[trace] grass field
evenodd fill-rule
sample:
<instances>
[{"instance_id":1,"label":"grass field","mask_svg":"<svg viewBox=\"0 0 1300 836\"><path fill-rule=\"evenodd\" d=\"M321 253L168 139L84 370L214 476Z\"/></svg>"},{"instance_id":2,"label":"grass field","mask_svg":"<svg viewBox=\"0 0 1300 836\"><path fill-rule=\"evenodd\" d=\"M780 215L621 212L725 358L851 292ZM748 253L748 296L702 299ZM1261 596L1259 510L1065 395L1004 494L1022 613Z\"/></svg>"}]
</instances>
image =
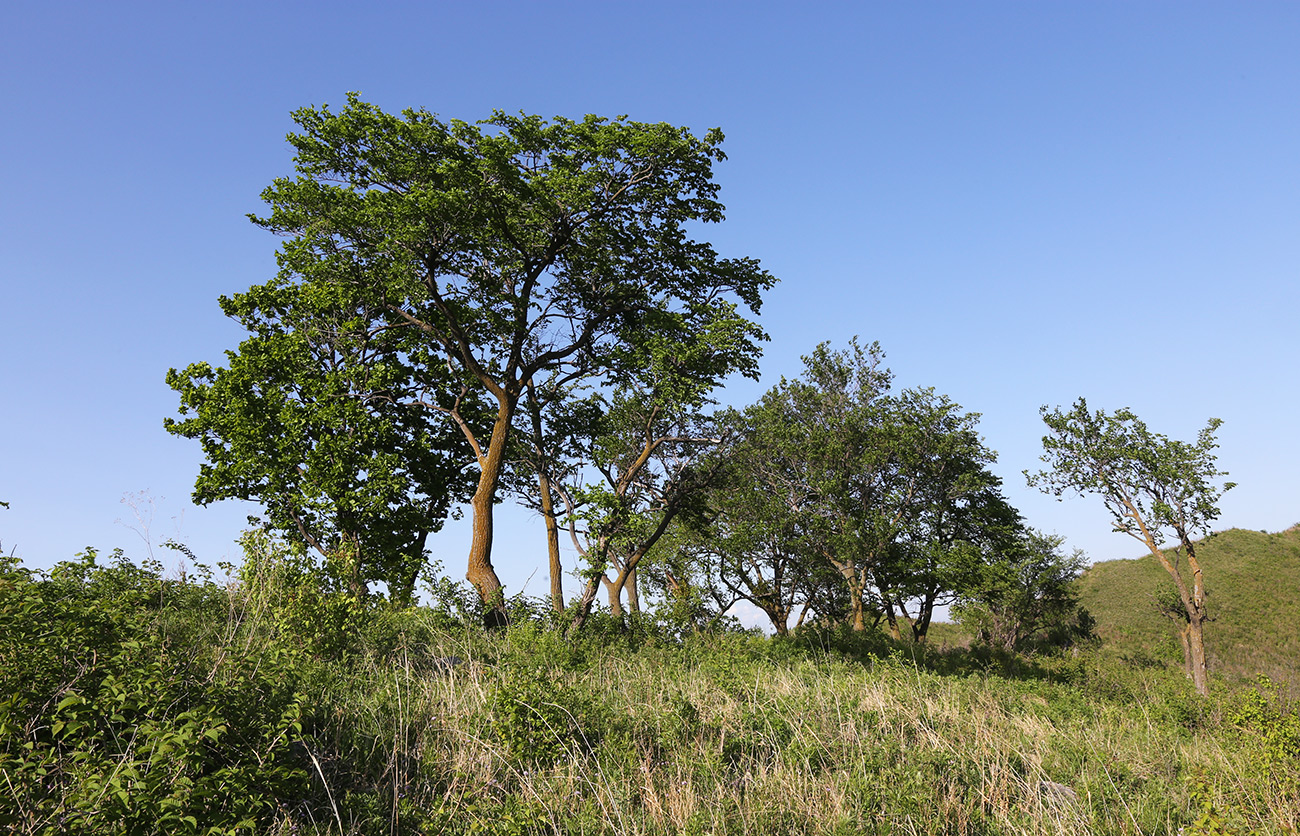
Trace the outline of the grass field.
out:
<instances>
[{"instance_id":1,"label":"grass field","mask_svg":"<svg viewBox=\"0 0 1300 836\"><path fill-rule=\"evenodd\" d=\"M682 834L1295 834L1300 827L1300 711L1268 683L1247 682L1250 658L1284 666L1286 641L1215 673L1211 697L1200 699L1166 651L1168 625L1152 620L1153 639L1102 581L1117 578L1135 606L1145 600L1124 573L1142 569L1141 560L1104 565L1090 581L1106 644L1056 655L1014 656L960 645L953 630L933 649L895 643L877 633L811 632L785 640L738 632L679 636L658 625L597 622L577 640L525 618L508 631L487 633L442 609L383 610L292 589L228 587L202 579L176 580L122 563L107 567L82 561L44 581L8 564L0 578L0 824L15 833ZM1205 549L1212 590L1221 590L1229 565L1246 573L1289 563L1297 536L1228 532ZM1223 631L1217 652L1252 635Z\"/></svg>"}]
</instances>

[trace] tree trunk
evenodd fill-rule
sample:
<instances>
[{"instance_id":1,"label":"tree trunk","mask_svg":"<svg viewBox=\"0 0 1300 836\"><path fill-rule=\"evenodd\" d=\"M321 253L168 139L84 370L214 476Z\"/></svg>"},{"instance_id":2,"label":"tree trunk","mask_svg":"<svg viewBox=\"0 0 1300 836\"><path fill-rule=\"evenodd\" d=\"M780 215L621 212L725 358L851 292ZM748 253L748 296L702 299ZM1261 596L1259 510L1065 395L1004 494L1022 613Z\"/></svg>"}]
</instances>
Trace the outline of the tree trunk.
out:
<instances>
[{"instance_id":1,"label":"tree trunk","mask_svg":"<svg viewBox=\"0 0 1300 836\"><path fill-rule=\"evenodd\" d=\"M505 592L491 561L494 503L504 461L504 455L513 413L514 401L506 399L501 402L497 418L490 437L488 450L480 456L481 475L471 502L473 527L466 577L478 592L484 604L484 623L488 628L506 627L509 623L505 602Z\"/></svg>"},{"instance_id":2,"label":"tree trunk","mask_svg":"<svg viewBox=\"0 0 1300 836\"><path fill-rule=\"evenodd\" d=\"M1208 671L1205 654L1203 625L1208 618L1206 607L1202 572L1195 554L1194 546L1188 536L1180 530L1179 535L1182 548L1186 551L1188 564L1192 571L1192 586L1190 590L1176 565L1174 565L1148 534L1146 538L1151 551L1174 581L1187 616L1187 623L1179 633L1184 649L1186 669L1199 695L1208 697Z\"/></svg>"},{"instance_id":3,"label":"tree trunk","mask_svg":"<svg viewBox=\"0 0 1300 836\"><path fill-rule=\"evenodd\" d=\"M641 610L639 600L639 592L637 584L637 571L635 566L632 566L626 574L625 587L627 595L629 613L636 615L640 614Z\"/></svg>"},{"instance_id":4,"label":"tree trunk","mask_svg":"<svg viewBox=\"0 0 1300 836\"><path fill-rule=\"evenodd\" d=\"M543 472L539 477L539 488L541 507L546 529L549 564L551 605L554 612L558 614L564 612L565 604L559 542L559 527L554 508L549 479Z\"/></svg>"},{"instance_id":5,"label":"tree trunk","mask_svg":"<svg viewBox=\"0 0 1300 836\"><path fill-rule=\"evenodd\" d=\"M1194 686L1199 694L1203 696L1208 696L1208 671L1204 646L1203 628L1204 620L1203 616L1199 618L1194 616L1188 623L1184 631L1185 638L1184 643L1188 653L1188 666Z\"/></svg>"},{"instance_id":6,"label":"tree trunk","mask_svg":"<svg viewBox=\"0 0 1300 836\"><path fill-rule=\"evenodd\" d=\"M575 635L581 632L590 616L591 609L600 587L600 580L594 577L588 581L578 602L576 615L566 631L566 635ZM602 573L599 579L605 579Z\"/></svg>"},{"instance_id":7,"label":"tree trunk","mask_svg":"<svg viewBox=\"0 0 1300 836\"><path fill-rule=\"evenodd\" d=\"M608 593L610 615L615 618L620 618L623 614L621 603L621 586L610 580L603 574L600 578Z\"/></svg>"},{"instance_id":8,"label":"tree trunk","mask_svg":"<svg viewBox=\"0 0 1300 836\"><path fill-rule=\"evenodd\" d=\"M538 475L540 506L546 529L549 566L551 607L556 614L562 613L565 605L562 578L562 567L560 559L558 522L555 512L550 480L548 459L544 446L544 438L540 403L533 384L528 381L526 404L532 427L534 453Z\"/></svg>"},{"instance_id":9,"label":"tree trunk","mask_svg":"<svg viewBox=\"0 0 1300 836\"><path fill-rule=\"evenodd\" d=\"M867 628L865 620L865 606L863 600L864 585L858 574L856 565L851 562L838 562L828 554L824 554L826 558L843 576L849 589L850 604L849 621L854 632L865 632Z\"/></svg>"},{"instance_id":10,"label":"tree trunk","mask_svg":"<svg viewBox=\"0 0 1300 836\"><path fill-rule=\"evenodd\" d=\"M912 629L914 641L919 644L925 643L928 634L928 630L931 623L936 596L931 592L922 599L916 619L912 622Z\"/></svg>"},{"instance_id":11,"label":"tree trunk","mask_svg":"<svg viewBox=\"0 0 1300 836\"><path fill-rule=\"evenodd\" d=\"M882 596L884 610L889 628L890 635L896 640L901 641L901 631L892 601Z\"/></svg>"},{"instance_id":12,"label":"tree trunk","mask_svg":"<svg viewBox=\"0 0 1300 836\"><path fill-rule=\"evenodd\" d=\"M801 610L794 629L797 631L801 628L810 609L810 604L805 601Z\"/></svg>"},{"instance_id":13,"label":"tree trunk","mask_svg":"<svg viewBox=\"0 0 1300 836\"><path fill-rule=\"evenodd\" d=\"M1192 571L1193 583L1192 594L1188 614L1189 618L1187 631L1190 653L1189 668L1194 685L1198 693L1203 696L1208 696L1208 669L1205 652L1203 627L1208 618L1202 572L1191 539L1180 531L1180 537L1187 554L1188 564Z\"/></svg>"},{"instance_id":14,"label":"tree trunk","mask_svg":"<svg viewBox=\"0 0 1300 836\"><path fill-rule=\"evenodd\" d=\"M775 631L778 636L785 636L789 635L788 621L790 614L790 607L782 607L780 604L773 604L763 608L773 626ZM802 613L799 621L802 623Z\"/></svg>"}]
</instances>

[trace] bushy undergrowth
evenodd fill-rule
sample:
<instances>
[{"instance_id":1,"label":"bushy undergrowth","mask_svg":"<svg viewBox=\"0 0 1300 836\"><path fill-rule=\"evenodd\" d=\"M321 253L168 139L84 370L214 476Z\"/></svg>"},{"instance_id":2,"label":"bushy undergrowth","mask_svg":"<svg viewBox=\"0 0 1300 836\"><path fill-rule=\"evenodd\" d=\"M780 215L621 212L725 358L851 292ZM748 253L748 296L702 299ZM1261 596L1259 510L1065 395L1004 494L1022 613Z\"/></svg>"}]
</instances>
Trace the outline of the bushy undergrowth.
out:
<instances>
[{"instance_id":1,"label":"bushy undergrowth","mask_svg":"<svg viewBox=\"0 0 1300 836\"><path fill-rule=\"evenodd\" d=\"M140 569L117 556L113 566L99 566L94 552L87 552L80 561L56 566L49 579L38 579L10 562L0 567L0 724L0 825L16 833L243 833L273 819L281 804L308 792L307 774L300 763L302 696L294 690L293 662L277 647L231 644L239 636L228 633L230 596L210 582L167 581L155 570Z\"/></svg>"},{"instance_id":2,"label":"bushy undergrowth","mask_svg":"<svg viewBox=\"0 0 1300 836\"><path fill-rule=\"evenodd\" d=\"M1268 682L1198 698L1178 671L1102 648L1073 654L1029 657L980 648L939 650L895 643L880 635L824 630L775 640L743 632L696 634L646 620L627 625L600 619L569 638L521 603L515 628L490 634L474 627L472 607L447 586L433 606L400 610L317 585L292 566L228 588L203 577L177 581L121 561L102 566L90 555L41 578L9 561L0 576L0 826L22 833L688 834L1007 834L1294 833L1300 825L1300 713ZM310 613L331 613L331 636Z\"/></svg>"}]
</instances>

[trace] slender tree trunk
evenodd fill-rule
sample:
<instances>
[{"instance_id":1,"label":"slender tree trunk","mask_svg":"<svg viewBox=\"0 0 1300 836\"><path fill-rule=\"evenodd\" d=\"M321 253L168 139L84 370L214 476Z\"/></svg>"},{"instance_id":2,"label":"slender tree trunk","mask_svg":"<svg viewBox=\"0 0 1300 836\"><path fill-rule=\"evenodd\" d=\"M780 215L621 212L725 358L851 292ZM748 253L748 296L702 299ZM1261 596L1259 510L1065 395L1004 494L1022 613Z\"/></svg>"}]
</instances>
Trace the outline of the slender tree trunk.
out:
<instances>
[{"instance_id":1,"label":"slender tree trunk","mask_svg":"<svg viewBox=\"0 0 1300 836\"><path fill-rule=\"evenodd\" d=\"M810 609L810 603L805 602L801 610L794 629L797 631L801 628Z\"/></svg>"},{"instance_id":2,"label":"slender tree trunk","mask_svg":"<svg viewBox=\"0 0 1300 836\"><path fill-rule=\"evenodd\" d=\"M546 528L549 565L551 607L556 614L563 612L565 605L563 589L563 572L560 558L559 535L559 527L554 507L549 478L543 472L539 477L539 489L541 501L541 508Z\"/></svg>"},{"instance_id":3,"label":"slender tree trunk","mask_svg":"<svg viewBox=\"0 0 1300 836\"><path fill-rule=\"evenodd\" d=\"M1202 570L1196 557L1194 545L1186 534L1179 532L1181 545L1185 551L1192 576L1192 586L1190 590L1179 570L1143 527L1146 542L1150 550L1174 581L1187 616L1187 623L1179 635L1183 644L1187 672L1200 696L1208 696L1208 672L1204 644L1204 624L1208 617L1206 609Z\"/></svg>"},{"instance_id":4,"label":"slender tree trunk","mask_svg":"<svg viewBox=\"0 0 1300 836\"><path fill-rule=\"evenodd\" d=\"M856 632L865 632L867 628L865 620L865 609L861 593L861 589L859 585L852 583L850 585L851 608L850 615L852 629Z\"/></svg>"},{"instance_id":5,"label":"slender tree trunk","mask_svg":"<svg viewBox=\"0 0 1300 836\"><path fill-rule=\"evenodd\" d=\"M1195 548L1190 538L1180 532L1180 536L1187 555L1188 564L1192 571L1193 589L1188 614L1189 618L1187 629L1190 651L1189 668L1194 685L1201 696L1208 696L1208 670L1204 642L1204 623L1208 620L1202 571L1195 553Z\"/></svg>"},{"instance_id":6,"label":"slender tree trunk","mask_svg":"<svg viewBox=\"0 0 1300 836\"><path fill-rule=\"evenodd\" d=\"M369 592L367 583L363 579L361 569L360 538L356 535L349 532L343 532L340 537L339 545L335 552L335 557L342 575L352 596L358 600L363 600L367 598Z\"/></svg>"},{"instance_id":7,"label":"slender tree trunk","mask_svg":"<svg viewBox=\"0 0 1300 836\"><path fill-rule=\"evenodd\" d=\"M568 635L580 633L590 616L591 609L600 587L600 580L592 578L583 589L583 595L578 599L577 614L565 632Z\"/></svg>"},{"instance_id":8,"label":"slender tree trunk","mask_svg":"<svg viewBox=\"0 0 1300 836\"><path fill-rule=\"evenodd\" d=\"M538 478L540 505L546 529L549 566L551 607L556 614L563 613L565 603L564 599L559 544L559 527L555 512L549 472L549 461L544 448L544 438L541 412L542 408L531 380L527 385L527 395L526 404L532 427L534 453L538 472Z\"/></svg>"},{"instance_id":9,"label":"slender tree trunk","mask_svg":"<svg viewBox=\"0 0 1300 836\"><path fill-rule=\"evenodd\" d=\"M882 600L890 634L896 640L901 640L901 629L899 625L897 616L892 601L886 597L882 596Z\"/></svg>"},{"instance_id":10,"label":"slender tree trunk","mask_svg":"<svg viewBox=\"0 0 1300 836\"><path fill-rule=\"evenodd\" d=\"M928 629L932 620L935 598L934 593L928 593L922 601L916 618L912 623L912 629L914 641L919 644L925 643L928 633Z\"/></svg>"},{"instance_id":11,"label":"slender tree trunk","mask_svg":"<svg viewBox=\"0 0 1300 836\"><path fill-rule=\"evenodd\" d=\"M419 574L424 565L424 552L429 530L422 529L411 547L412 562L404 566L396 583L396 587L390 582L390 598L402 607L410 607L414 602L415 589Z\"/></svg>"},{"instance_id":12,"label":"slender tree trunk","mask_svg":"<svg viewBox=\"0 0 1300 836\"><path fill-rule=\"evenodd\" d=\"M639 593L637 581L637 569L633 565L626 574L625 588L628 602L628 611L634 615L638 615L641 611L639 599Z\"/></svg>"},{"instance_id":13,"label":"slender tree trunk","mask_svg":"<svg viewBox=\"0 0 1300 836\"><path fill-rule=\"evenodd\" d=\"M1188 666L1194 686L1199 694L1203 696L1208 696L1208 670L1204 646L1203 628L1204 618L1193 617L1188 623L1184 631L1185 638L1184 643L1188 653Z\"/></svg>"},{"instance_id":14,"label":"slender tree trunk","mask_svg":"<svg viewBox=\"0 0 1300 836\"><path fill-rule=\"evenodd\" d=\"M505 593L491 560L493 537L493 516L496 493L504 463L504 455L513 414L514 400L502 400L487 448L480 457L481 472L479 481L471 501L473 528L466 577L478 592L485 606L484 615L485 626L492 628L508 626L509 620L505 606Z\"/></svg>"}]
</instances>

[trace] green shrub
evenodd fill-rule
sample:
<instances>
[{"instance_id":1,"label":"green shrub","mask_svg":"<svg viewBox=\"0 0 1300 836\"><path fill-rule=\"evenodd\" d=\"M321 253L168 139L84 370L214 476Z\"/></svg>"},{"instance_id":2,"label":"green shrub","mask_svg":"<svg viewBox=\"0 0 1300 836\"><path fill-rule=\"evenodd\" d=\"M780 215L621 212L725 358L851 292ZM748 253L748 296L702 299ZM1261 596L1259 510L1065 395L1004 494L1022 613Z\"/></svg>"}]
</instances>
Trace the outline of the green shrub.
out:
<instances>
[{"instance_id":1,"label":"green shrub","mask_svg":"<svg viewBox=\"0 0 1300 836\"><path fill-rule=\"evenodd\" d=\"M1300 792L1300 732L1300 709L1294 706L1284 706L1278 687L1268 677L1260 676L1254 688L1239 694L1227 712L1227 720L1250 736L1252 759L1263 775L1274 781L1286 780L1292 792Z\"/></svg>"},{"instance_id":2,"label":"green shrub","mask_svg":"<svg viewBox=\"0 0 1300 836\"><path fill-rule=\"evenodd\" d=\"M551 766L563 760L588 754L600 740L605 725L599 707L588 697L570 688L548 671L533 667L511 666L504 668L488 699L491 727L497 740L505 746L512 760L527 767Z\"/></svg>"},{"instance_id":3,"label":"green shrub","mask_svg":"<svg viewBox=\"0 0 1300 836\"><path fill-rule=\"evenodd\" d=\"M6 777L0 803L0 824L17 833L248 833L260 830L279 815L279 804L306 798L308 776L297 748L302 698L293 688L294 675L282 656L272 652L239 653L168 640L158 628L162 611L177 617L188 606L209 601L213 590L186 590L187 582L164 580L156 569L134 567L119 556L114 566L98 566L91 550L79 562L60 564L46 580L7 562L0 573L0 689L0 772Z\"/></svg>"}]
</instances>

